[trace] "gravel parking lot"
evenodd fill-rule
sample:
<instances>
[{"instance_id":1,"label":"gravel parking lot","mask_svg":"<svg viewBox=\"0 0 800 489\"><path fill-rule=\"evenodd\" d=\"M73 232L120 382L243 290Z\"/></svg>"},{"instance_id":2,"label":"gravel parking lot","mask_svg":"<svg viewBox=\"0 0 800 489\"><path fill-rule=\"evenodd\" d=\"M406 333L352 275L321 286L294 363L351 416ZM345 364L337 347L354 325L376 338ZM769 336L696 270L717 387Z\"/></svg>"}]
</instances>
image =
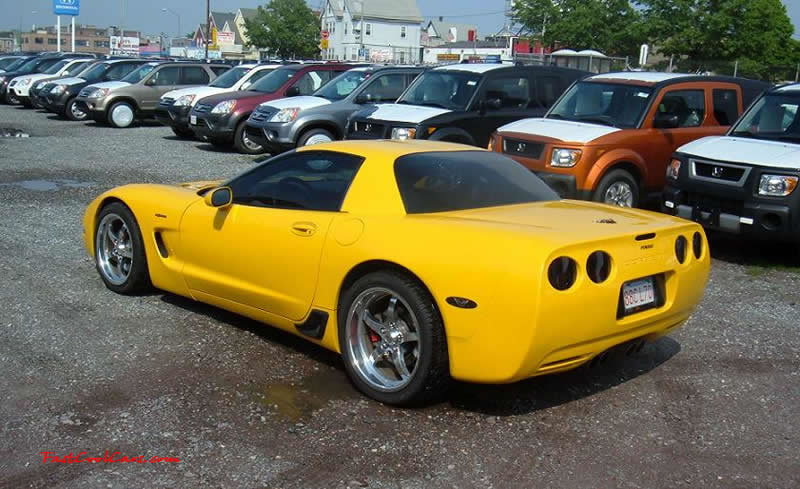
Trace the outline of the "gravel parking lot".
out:
<instances>
[{"instance_id":1,"label":"gravel parking lot","mask_svg":"<svg viewBox=\"0 0 800 489\"><path fill-rule=\"evenodd\" d=\"M456 385L445 402L420 410L393 409L365 399L351 388L338 357L301 340L240 317L171 295L117 296L105 288L81 245L81 216L88 201L109 187L132 182L178 182L231 176L252 166L253 158L219 151L203 143L176 140L169 129L149 123L126 131L67 121L41 112L0 105L0 128L22 129L29 138L0 138L0 368L0 487L75 488L205 487L226 488L447 488L454 487L787 488L800 486L800 270L791 266L787 250L716 240L712 277L703 303L683 329L630 357L616 355L598 367L502 386ZM178 457L179 463L43 463L43 454L101 456L107 451L130 457Z\"/></svg>"}]
</instances>

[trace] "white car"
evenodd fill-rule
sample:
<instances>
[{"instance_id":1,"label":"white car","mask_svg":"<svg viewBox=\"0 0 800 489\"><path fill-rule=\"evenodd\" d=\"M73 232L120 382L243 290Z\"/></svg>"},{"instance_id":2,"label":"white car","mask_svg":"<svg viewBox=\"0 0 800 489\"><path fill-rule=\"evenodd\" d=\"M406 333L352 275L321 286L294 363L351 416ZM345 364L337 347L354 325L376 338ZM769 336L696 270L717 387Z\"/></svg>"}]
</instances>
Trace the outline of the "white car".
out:
<instances>
[{"instance_id":1,"label":"white car","mask_svg":"<svg viewBox=\"0 0 800 489\"><path fill-rule=\"evenodd\" d=\"M193 133L189 128L189 115L192 108L202 98L222 93L248 89L255 82L275 69L281 66L277 64L242 64L232 68L220 76L207 86L191 87L173 90L164 94L161 98L155 112L155 118L161 123L170 127L177 136L189 138L193 137Z\"/></svg>"},{"instance_id":2,"label":"white car","mask_svg":"<svg viewBox=\"0 0 800 489\"><path fill-rule=\"evenodd\" d=\"M65 77L73 76L80 72L96 60L92 58L67 58L56 63L44 72L19 76L12 79L9 83L9 89L24 106L31 107L30 90L37 82Z\"/></svg>"}]
</instances>

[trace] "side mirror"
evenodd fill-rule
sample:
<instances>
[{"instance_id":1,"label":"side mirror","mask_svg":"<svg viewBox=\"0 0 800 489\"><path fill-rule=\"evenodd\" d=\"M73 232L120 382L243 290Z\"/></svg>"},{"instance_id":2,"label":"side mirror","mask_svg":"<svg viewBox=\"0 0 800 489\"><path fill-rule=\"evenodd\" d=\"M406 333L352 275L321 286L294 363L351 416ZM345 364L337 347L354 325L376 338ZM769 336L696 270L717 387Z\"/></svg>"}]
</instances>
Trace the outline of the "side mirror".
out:
<instances>
[{"instance_id":1,"label":"side mirror","mask_svg":"<svg viewBox=\"0 0 800 489\"><path fill-rule=\"evenodd\" d=\"M205 194L204 199L207 206L218 208L225 208L231 205L233 197L231 187L224 186L213 189Z\"/></svg>"},{"instance_id":2,"label":"side mirror","mask_svg":"<svg viewBox=\"0 0 800 489\"><path fill-rule=\"evenodd\" d=\"M655 117L653 124L654 128L663 129L670 129L679 127L679 119L678 115L670 113L662 113L658 112Z\"/></svg>"},{"instance_id":3,"label":"side mirror","mask_svg":"<svg viewBox=\"0 0 800 489\"><path fill-rule=\"evenodd\" d=\"M369 94L361 93L357 95L354 101L357 104L365 104L369 103L373 100L372 99Z\"/></svg>"},{"instance_id":4,"label":"side mirror","mask_svg":"<svg viewBox=\"0 0 800 489\"><path fill-rule=\"evenodd\" d=\"M156 85L156 78L154 77L150 77L145 83L146 86L152 86Z\"/></svg>"},{"instance_id":5,"label":"side mirror","mask_svg":"<svg viewBox=\"0 0 800 489\"><path fill-rule=\"evenodd\" d=\"M500 110L502 107L502 100L498 98L490 98L486 99L486 108L489 110Z\"/></svg>"},{"instance_id":6,"label":"side mirror","mask_svg":"<svg viewBox=\"0 0 800 489\"><path fill-rule=\"evenodd\" d=\"M293 97L298 96L301 94L300 89L299 87L295 86L288 88L285 95L287 97Z\"/></svg>"}]
</instances>

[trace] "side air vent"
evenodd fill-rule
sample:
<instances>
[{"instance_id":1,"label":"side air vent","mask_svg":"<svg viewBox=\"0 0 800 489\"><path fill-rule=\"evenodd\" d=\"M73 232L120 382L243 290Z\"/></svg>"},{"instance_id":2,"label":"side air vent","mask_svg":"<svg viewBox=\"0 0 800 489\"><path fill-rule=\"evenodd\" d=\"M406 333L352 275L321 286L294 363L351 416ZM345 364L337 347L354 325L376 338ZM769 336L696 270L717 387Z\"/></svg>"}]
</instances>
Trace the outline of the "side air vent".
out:
<instances>
[{"instance_id":1,"label":"side air vent","mask_svg":"<svg viewBox=\"0 0 800 489\"><path fill-rule=\"evenodd\" d=\"M157 247L160 255L164 258L168 258L169 252L167 247L164 242L160 232L155 232L154 236Z\"/></svg>"}]
</instances>

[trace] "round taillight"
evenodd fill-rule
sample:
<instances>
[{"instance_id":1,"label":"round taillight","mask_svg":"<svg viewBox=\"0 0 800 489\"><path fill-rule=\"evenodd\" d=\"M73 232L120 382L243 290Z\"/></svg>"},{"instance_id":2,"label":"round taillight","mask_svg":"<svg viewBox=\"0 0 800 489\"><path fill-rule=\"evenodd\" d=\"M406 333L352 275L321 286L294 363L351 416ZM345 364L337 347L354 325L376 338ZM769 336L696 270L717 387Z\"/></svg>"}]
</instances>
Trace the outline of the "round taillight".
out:
<instances>
[{"instance_id":1,"label":"round taillight","mask_svg":"<svg viewBox=\"0 0 800 489\"><path fill-rule=\"evenodd\" d=\"M558 257L550 265L548 271L548 278L552 286L556 289L562 291L569 289L575 282L577 277L577 265L575 261L568 257Z\"/></svg>"},{"instance_id":2,"label":"round taillight","mask_svg":"<svg viewBox=\"0 0 800 489\"><path fill-rule=\"evenodd\" d=\"M679 236L676 240L675 247L675 251L676 257L679 263L683 264L686 260L687 249L688 243L684 236Z\"/></svg>"},{"instance_id":3,"label":"round taillight","mask_svg":"<svg viewBox=\"0 0 800 489\"><path fill-rule=\"evenodd\" d=\"M586 270L588 277L595 283L602 283L610 276L611 258L606 252L600 251L595 251L587 258Z\"/></svg>"},{"instance_id":4,"label":"round taillight","mask_svg":"<svg viewBox=\"0 0 800 489\"><path fill-rule=\"evenodd\" d=\"M702 235L698 232L694 232L692 243L693 247L693 251L696 258L700 259L703 249L703 242Z\"/></svg>"}]
</instances>

